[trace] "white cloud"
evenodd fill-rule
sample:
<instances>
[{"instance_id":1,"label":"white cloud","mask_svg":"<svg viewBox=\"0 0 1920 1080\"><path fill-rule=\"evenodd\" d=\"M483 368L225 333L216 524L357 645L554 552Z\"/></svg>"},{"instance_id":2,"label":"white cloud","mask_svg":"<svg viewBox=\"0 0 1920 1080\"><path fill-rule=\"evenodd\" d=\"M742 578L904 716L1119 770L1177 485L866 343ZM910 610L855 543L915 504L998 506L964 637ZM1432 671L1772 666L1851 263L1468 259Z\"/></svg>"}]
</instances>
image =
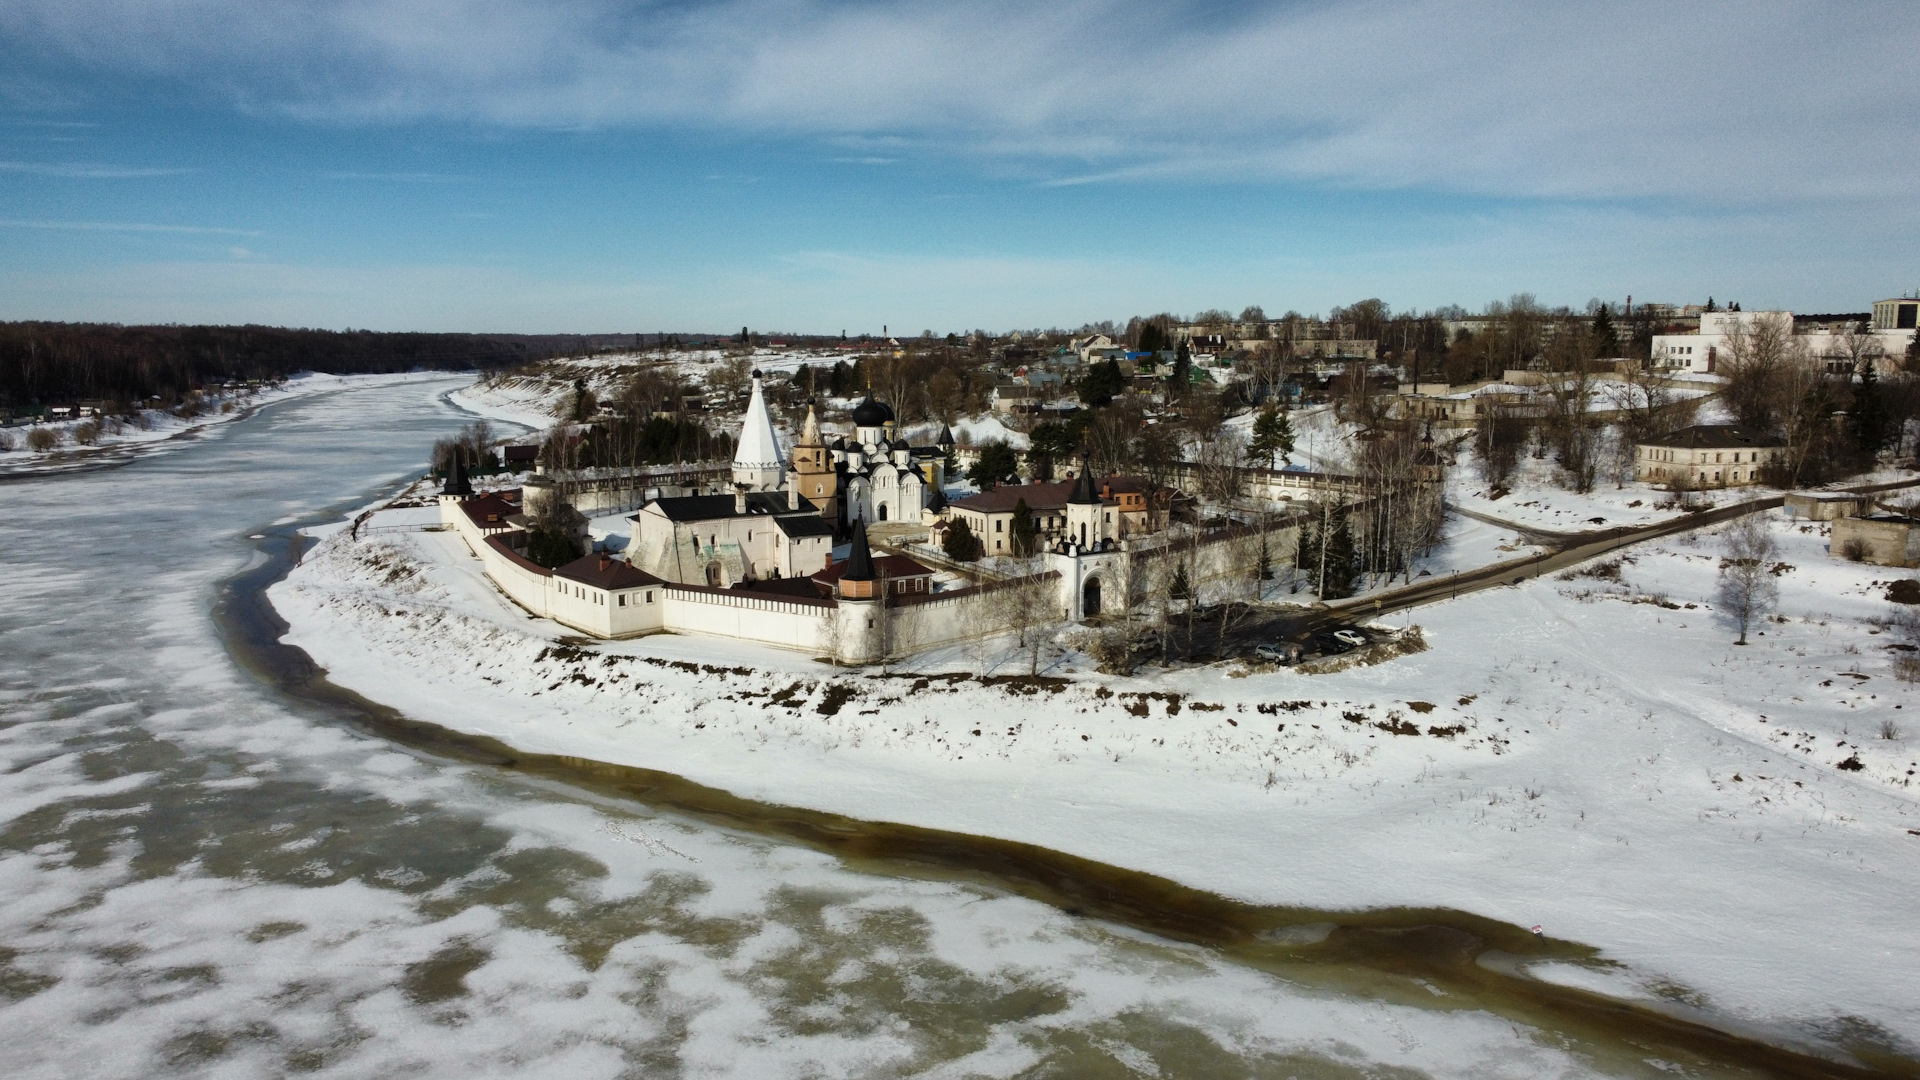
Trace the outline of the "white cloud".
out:
<instances>
[{"instance_id":1,"label":"white cloud","mask_svg":"<svg viewBox=\"0 0 1920 1080\"><path fill-rule=\"evenodd\" d=\"M1284 178L1363 187L1414 187L1532 197L1613 198L1674 195L1700 202L1906 198L1920 150L1920 58L1911 47L1920 7L1892 0L1833 7L1804 3L1555 5L1499 0L1469 8L1436 0L1362 0L1229 6L1110 0L1048 4L912 2L884 5L762 0L630 4L614 0L323 0L297 5L262 5L246 0L18 0L0 9L0 40L100 70L127 67L224 94L240 105L332 123L438 120L549 127L661 124L859 142L1016 161L1055 181Z\"/></svg>"},{"instance_id":2,"label":"white cloud","mask_svg":"<svg viewBox=\"0 0 1920 1080\"><path fill-rule=\"evenodd\" d=\"M91 163L55 162L36 162L0 160L0 172L6 172L66 178L91 179L125 179L183 175L196 170L181 168L141 167Z\"/></svg>"},{"instance_id":3,"label":"white cloud","mask_svg":"<svg viewBox=\"0 0 1920 1080\"><path fill-rule=\"evenodd\" d=\"M0 219L0 228L12 228L46 230L67 230L93 232L119 232L204 235L256 236L262 235L260 231L220 227L196 226L152 223L8 219Z\"/></svg>"}]
</instances>

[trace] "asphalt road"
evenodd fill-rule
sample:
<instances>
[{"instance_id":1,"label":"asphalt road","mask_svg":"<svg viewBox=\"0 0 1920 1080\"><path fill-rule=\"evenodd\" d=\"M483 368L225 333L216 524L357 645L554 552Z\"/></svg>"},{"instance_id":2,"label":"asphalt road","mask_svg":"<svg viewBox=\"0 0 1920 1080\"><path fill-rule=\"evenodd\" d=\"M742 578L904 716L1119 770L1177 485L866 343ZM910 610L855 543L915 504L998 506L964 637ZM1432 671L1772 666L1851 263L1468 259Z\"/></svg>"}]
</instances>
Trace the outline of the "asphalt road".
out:
<instances>
[{"instance_id":1,"label":"asphalt road","mask_svg":"<svg viewBox=\"0 0 1920 1080\"><path fill-rule=\"evenodd\" d=\"M1308 642L1314 634L1340 627L1363 628L1363 623L1388 614L1452 599L1486 589L1514 586L1641 542L1720 524L1745 515L1782 506L1783 495L1717 507L1648 526L1624 527L1579 534L1558 534L1564 546L1535 555L1510 559L1470 571L1418 579L1410 584L1305 609L1255 610L1230 632L1222 655L1246 655L1260 642ZM1845 489L1863 494L1920 486L1919 479Z\"/></svg>"}]
</instances>

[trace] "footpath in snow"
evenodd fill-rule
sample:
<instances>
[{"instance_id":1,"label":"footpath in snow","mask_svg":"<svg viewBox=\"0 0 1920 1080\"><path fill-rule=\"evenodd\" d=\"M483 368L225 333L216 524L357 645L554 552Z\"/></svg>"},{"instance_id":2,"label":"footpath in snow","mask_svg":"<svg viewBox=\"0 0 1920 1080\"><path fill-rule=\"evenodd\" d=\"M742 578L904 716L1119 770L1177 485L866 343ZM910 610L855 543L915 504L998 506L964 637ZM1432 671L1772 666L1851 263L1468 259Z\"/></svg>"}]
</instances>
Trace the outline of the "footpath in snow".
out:
<instances>
[{"instance_id":1,"label":"footpath in snow","mask_svg":"<svg viewBox=\"0 0 1920 1080\"><path fill-rule=\"evenodd\" d=\"M1920 992L1910 975L1920 947L1911 898L1920 892L1920 813L1911 689L1891 676L1903 645L1888 628L1887 571L1829 559L1820 527L1770 516L1782 547L1780 615L1740 649L1728 619L1713 607L1718 541L1688 533L1553 577L1420 610L1429 651L1323 676L1226 664L1126 678L1099 675L1066 641L1049 652L1044 684L978 679L1025 672L1004 642L931 654L892 672L835 670L795 654L688 636L589 644L512 606L489 584L454 533L418 532L325 540L270 596L301 646L339 683L422 719L524 748L664 770L759 801L1022 841L1156 874L1246 901L1327 909L1430 905L1459 909L1599 947L1600 962L1537 966L1534 975L1625 996L1697 1007L1813 1040L1868 1037L1912 1053L1920 1046Z\"/></svg>"}]
</instances>

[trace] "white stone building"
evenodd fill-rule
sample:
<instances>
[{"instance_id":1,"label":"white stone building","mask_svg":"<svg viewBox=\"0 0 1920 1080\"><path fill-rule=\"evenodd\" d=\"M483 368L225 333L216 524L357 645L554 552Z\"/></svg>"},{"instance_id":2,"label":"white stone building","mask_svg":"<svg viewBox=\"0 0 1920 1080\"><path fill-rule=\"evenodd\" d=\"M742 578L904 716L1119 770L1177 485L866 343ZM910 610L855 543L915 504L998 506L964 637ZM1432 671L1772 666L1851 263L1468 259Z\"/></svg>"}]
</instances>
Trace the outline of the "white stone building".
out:
<instances>
[{"instance_id":1,"label":"white stone building","mask_svg":"<svg viewBox=\"0 0 1920 1080\"><path fill-rule=\"evenodd\" d=\"M1731 425L1696 425L1635 446L1635 480L1682 489L1712 488L1753 485L1761 480L1759 473L1781 453L1778 440L1750 435Z\"/></svg>"},{"instance_id":2,"label":"white stone building","mask_svg":"<svg viewBox=\"0 0 1920 1080\"><path fill-rule=\"evenodd\" d=\"M1878 363L1901 363L1914 336L1912 317L1901 312L1920 310L1920 301L1878 301L1864 334L1851 325L1795 326L1792 311L1733 311L1701 312L1698 332L1654 335L1650 359L1653 367L1703 373L1721 373L1730 356L1729 349L1737 332L1751 334L1761 318L1778 318L1792 328L1795 359L1833 373L1852 373L1858 360L1872 358ZM1904 327L1898 325L1903 317L1908 320Z\"/></svg>"}]
</instances>

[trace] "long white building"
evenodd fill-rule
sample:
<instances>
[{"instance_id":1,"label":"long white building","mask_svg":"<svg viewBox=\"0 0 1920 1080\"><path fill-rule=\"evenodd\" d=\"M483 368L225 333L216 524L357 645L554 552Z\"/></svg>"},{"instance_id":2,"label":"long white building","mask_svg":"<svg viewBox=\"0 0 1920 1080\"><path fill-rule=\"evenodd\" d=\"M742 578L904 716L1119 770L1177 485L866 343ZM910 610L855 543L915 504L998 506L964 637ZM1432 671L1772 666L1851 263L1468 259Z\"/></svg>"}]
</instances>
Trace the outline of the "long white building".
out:
<instances>
[{"instance_id":1,"label":"long white building","mask_svg":"<svg viewBox=\"0 0 1920 1080\"><path fill-rule=\"evenodd\" d=\"M1865 333L1850 332L1854 329L1827 324L1794 328L1793 341L1804 362L1834 373L1852 373L1858 351L1860 359L1873 358L1877 367L1900 366L1915 335L1915 313L1920 310L1920 300L1894 300L1877 302ZM1791 311L1722 311L1701 313L1697 332L1655 335L1650 358L1655 368L1711 374L1722 373L1730 355L1729 348L1737 333L1751 333L1762 319L1781 319L1793 327L1795 318Z\"/></svg>"}]
</instances>

